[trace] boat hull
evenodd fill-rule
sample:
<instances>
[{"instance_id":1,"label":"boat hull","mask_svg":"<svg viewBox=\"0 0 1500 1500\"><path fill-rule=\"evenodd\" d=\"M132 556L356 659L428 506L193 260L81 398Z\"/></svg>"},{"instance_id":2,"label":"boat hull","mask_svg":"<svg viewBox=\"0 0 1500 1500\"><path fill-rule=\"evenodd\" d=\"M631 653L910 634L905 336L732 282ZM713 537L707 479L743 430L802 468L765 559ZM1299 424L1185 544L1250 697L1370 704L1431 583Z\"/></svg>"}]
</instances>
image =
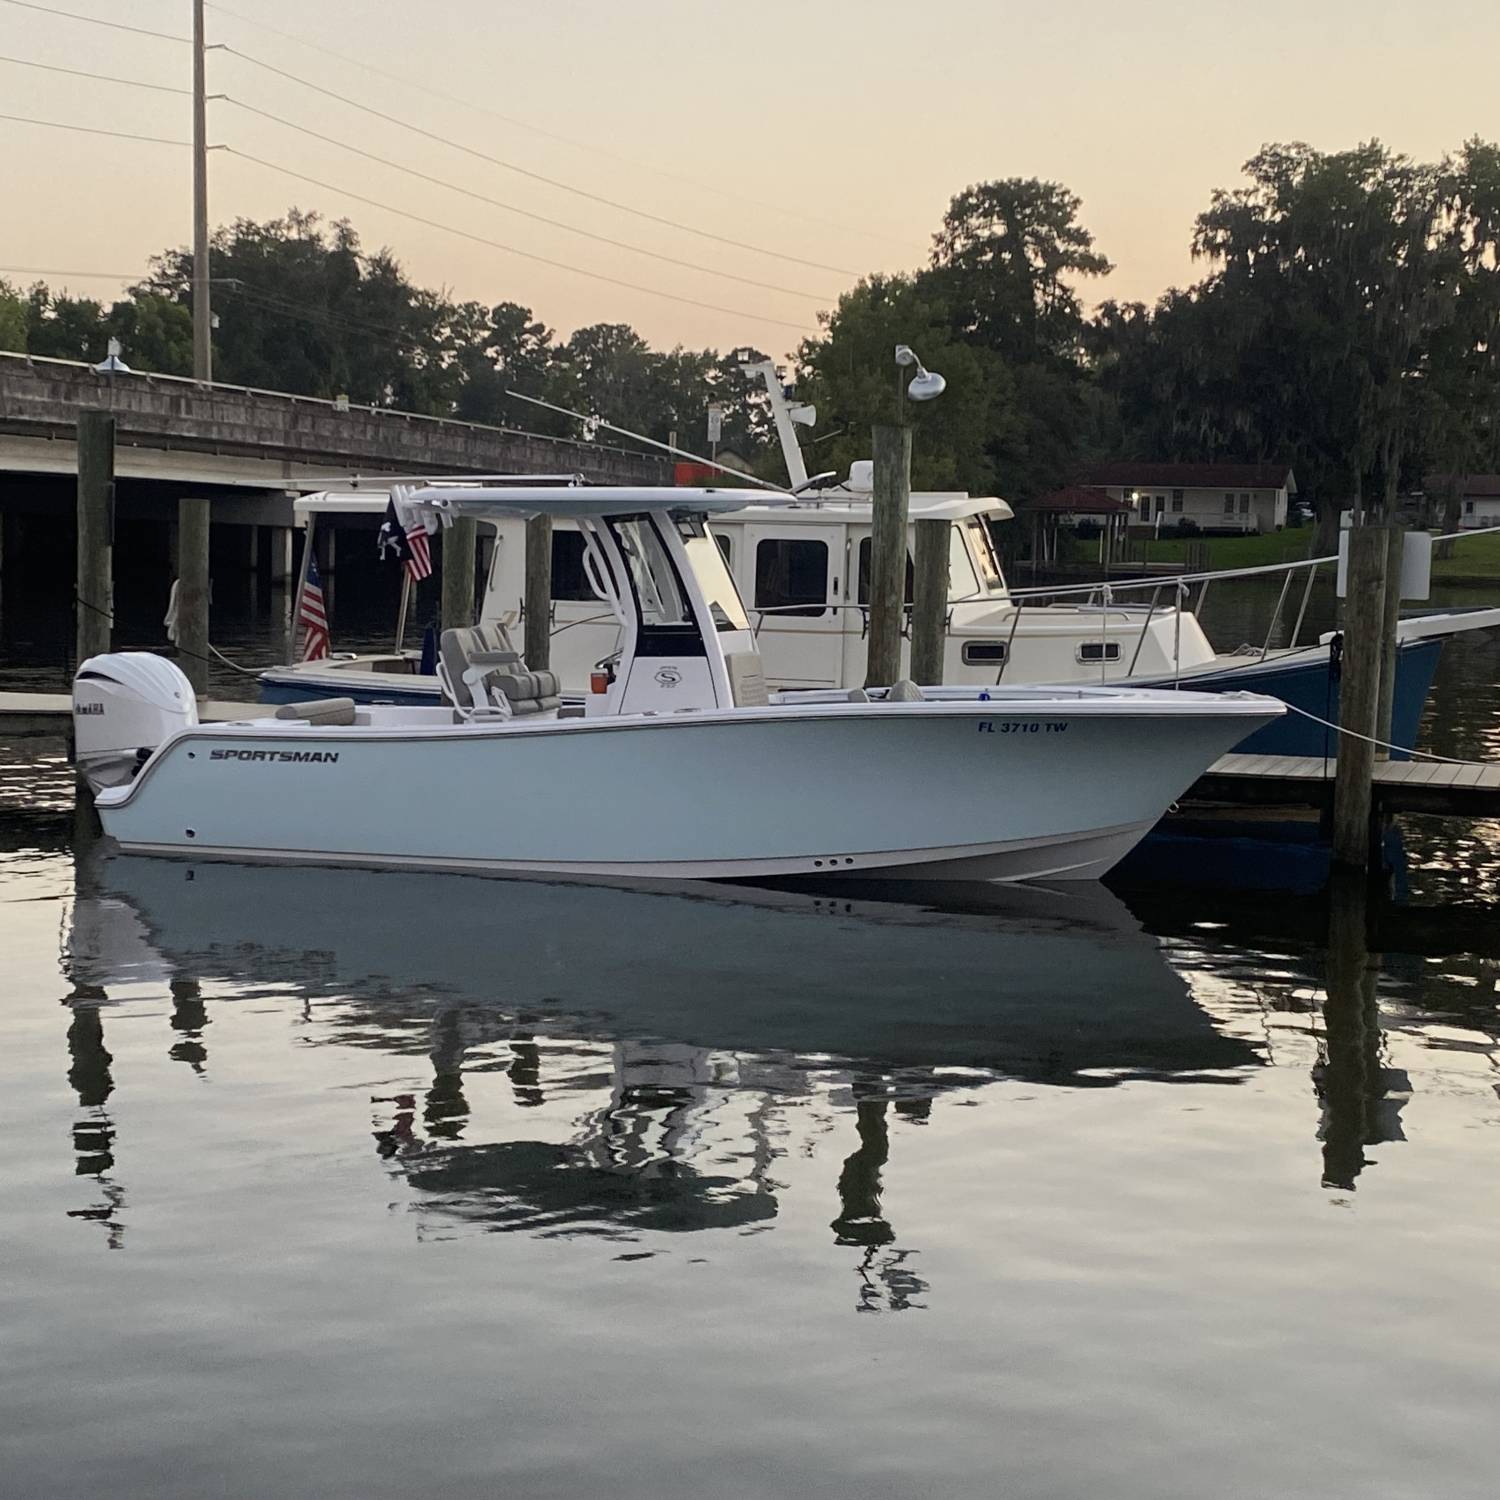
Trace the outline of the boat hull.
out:
<instances>
[{"instance_id":1,"label":"boat hull","mask_svg":"<svg viewBox=\"0 0 1500 1500\"><path fill-rule=\"evenodd\" d=\"M1279 708L1266 700L1188 695L1104 695L1105 703L1038 693L1031 702L832 705L684 716L398 731L375 727L289 728L277 723L213 726L182 733L160 748L131 786L101 793L96 804L107 832L130 850L211 857L629 879L751 879L846 876L941 880L1093 879L1106 872L1215 758Z\"/></svg>"},{"instance_id":2,"label":"boat hull","mask_svg":"<svg viewBox=\"0 0 1500 1500\"><path fill-rule=\"evenodd\" d=\"M1195 692L1251 692L1276 698L1296 710L1255 730L1234 748L1239 753L1316 757L1336 755L1338 731L1313 719L1339 723L1340 680L1333 671L1327 645L1289 659L1249 660L1219 671L1198 672L1182 681ZM1399 649L1390 741L1401 749L1393 753L1392 759L1409 760L1443 646L1442 636L1403 641ZM1170 679L1164 679L1145 686L1171 686Z\"/></svg>"}]
</instances>

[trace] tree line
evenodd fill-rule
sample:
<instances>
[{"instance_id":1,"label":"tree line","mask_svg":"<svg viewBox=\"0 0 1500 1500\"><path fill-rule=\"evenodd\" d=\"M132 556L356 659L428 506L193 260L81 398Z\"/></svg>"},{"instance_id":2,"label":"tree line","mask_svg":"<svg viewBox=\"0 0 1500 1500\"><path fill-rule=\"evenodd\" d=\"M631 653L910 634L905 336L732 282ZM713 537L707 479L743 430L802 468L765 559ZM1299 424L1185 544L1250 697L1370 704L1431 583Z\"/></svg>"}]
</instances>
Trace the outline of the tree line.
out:
<instances>
[{"instance_id":1,"label":"tree line","mask_svg":"<svg viewBox=\"0 0 1500 1500\"><path fill-rule=\"evenodd\" d=\"M1148 305L1105 300L1090 314L1084 298L1112 269L1081 220L1082 202L1061 184L1013 177L974 185L953 197L922 268L861 279L796 349L791 374L820 417L802 436L810 471L839 470L869 453L868 426L894 414L893 345L906 342L949 381L943 398L916 411L915 484L1000 493L1021 503L1068 482L1096 459L1288 462L1328 523L1348 503L1386 507L1425 476L1500 469L1500 146L1475 139L1437 163L1417 162L1376 142L1329 154L1300 143L1266 146L1244 167L1244 184L1215 192L1193 228L1192 250L1205 275ZM462 302L411 282L390 250L365 253L353 226L294 211L268 224L240 220L213 235L216 379L566 434L578 430L568 418L509 399L517 390L689 448L702 447L705 405L724 406L723 443L765 475L782 474L764 396L739 368L759 350L654 350L628 324L592 324L563 339L521 304ZM133 368L184 375L191 371L191 257L183 250L158 255L143 280L112 304L0 283L0 349L95 361L115 335Z\"/></svg>"}]
</instances>

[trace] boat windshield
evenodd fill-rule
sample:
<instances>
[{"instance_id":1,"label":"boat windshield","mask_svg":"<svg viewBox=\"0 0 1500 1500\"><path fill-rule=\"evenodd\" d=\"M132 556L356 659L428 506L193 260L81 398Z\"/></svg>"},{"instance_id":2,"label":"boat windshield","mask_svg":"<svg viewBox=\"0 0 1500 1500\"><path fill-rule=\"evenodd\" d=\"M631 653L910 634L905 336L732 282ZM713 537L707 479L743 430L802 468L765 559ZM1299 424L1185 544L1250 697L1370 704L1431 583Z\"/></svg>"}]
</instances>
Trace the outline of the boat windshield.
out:
<instances>
[{"instance_id":1,"label":"boat windshield","mask_svg":"<svg viewBox=\"0 0 1500 1500\"><path fill-rule=\"evenodd\" d=\"M990 533L983 519L976 516L969 519L966 524L970 546L979 564L980 575L986 588L993 593L1004 590L1005 583Z\"/></svg>"},{"instance_id":2,"label":"boat windshield","mask_svg":"<svg viewBox=\"0 0 1500 1500\"><path fill-rule=\"evenodd\" d=\"M679 626L693 623L674 568L660 538L647 517L624 517L611 522L611 527L625 561L640 609L643 624L647 626Z\"/></svg>"},{"instance_id":3,"label":"boat windshield","mask_svg":"<svg viewBox=\"0 0 1500 1500\"><path fill-rule=\"evenodd\" d=\"M707 604L716 629L721 632L749 630L748 618L720 546L708 533L701 517L692 516L679 519L678 528L693 574Z\"/></svg>"}]
</instances>

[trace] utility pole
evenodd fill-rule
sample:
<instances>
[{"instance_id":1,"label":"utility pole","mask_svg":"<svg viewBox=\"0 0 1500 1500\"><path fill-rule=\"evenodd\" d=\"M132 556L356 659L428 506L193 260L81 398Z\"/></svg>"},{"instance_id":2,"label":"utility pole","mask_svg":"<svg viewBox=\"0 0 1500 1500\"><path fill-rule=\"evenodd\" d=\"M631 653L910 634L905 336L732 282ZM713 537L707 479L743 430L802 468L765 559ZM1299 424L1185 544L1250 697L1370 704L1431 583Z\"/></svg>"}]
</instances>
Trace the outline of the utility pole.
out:
<instances>
[{"instance_id":1,"label":"utility pole","mask_svg":"<svg viewBox=\"0 0 1500 1500\"><path fill-rule=\"evenodd\" d=\"M212 363L207 174L205 49L205 0L193 0L193 210L194 214L192 292L194 379L206 383L212 381Z\"/></svg>"}]
</instances>

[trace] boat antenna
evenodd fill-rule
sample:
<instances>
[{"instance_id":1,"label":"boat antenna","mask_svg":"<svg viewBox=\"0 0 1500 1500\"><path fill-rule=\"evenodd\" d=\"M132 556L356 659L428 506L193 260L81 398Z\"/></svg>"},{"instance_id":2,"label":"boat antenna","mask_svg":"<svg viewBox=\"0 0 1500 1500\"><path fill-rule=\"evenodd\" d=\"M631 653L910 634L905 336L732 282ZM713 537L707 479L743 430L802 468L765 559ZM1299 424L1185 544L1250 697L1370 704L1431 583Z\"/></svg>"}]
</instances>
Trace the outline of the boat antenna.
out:
<instances>
[{"instance_id":1,"label":"boat antenna","mask_svg":"<svg viewBox=\"0 0 1500 1500\"><path fill-rule=\"evenodd\" d=\"M600 427L657 449L748 481L757 486L781 494L789 493L785 486L776 484L754 475L674 445L660 442L591 414L586 415L557 404L507 388L506 394L516 399L566 416L582 424L588 439Z\"/></svg>"}]
</instances>

